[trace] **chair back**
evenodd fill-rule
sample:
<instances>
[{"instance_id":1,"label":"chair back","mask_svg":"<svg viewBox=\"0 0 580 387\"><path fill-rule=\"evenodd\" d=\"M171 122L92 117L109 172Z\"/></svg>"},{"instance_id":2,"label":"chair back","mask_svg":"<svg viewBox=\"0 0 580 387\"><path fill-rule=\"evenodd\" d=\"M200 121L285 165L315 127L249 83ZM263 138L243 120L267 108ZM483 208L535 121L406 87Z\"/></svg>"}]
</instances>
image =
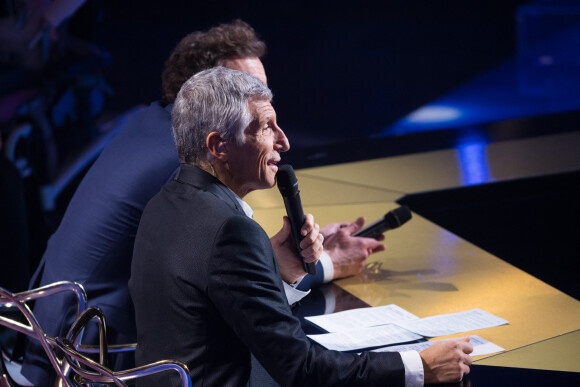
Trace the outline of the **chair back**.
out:
<instances>
[{"instance_id":1,"label":"chair back","mask_svg":"<svg viewBox=\"0 0 580 387\"><path fill-rule=\"evenodd\" d=\"M114 371L107 366L108 348L106 337L106 323L104 313L98 307L89 307L75 320L68 333L66 338L58 337L55 341L56 346L64 355L64 359L70 365L72 382L76 385L91 386L105 383L120 386L127 386L127 381L133 381L147 376L164 372L176 372L179 376L182 387L191 387L191 380L187 366L180 361L165 360L126 370ZM85 326L93 319L97 320L99 331L99 363L78 350L79 339Z\"/></svg>"},{"instance_id":2,"label":"chair back","mask_svg":"<svg viewBox=\"0 0 580 387\"><path fill-rule=\"evenodd\" d=\"M12 293L5 289L0 287L0 305L5 310L18 310L22 318L18 320L6 315L0 315L0 325L4 326L38 340L45 352L57 375L56 387L88 386L110 384L118 386L127 386L127 382L131 382L144 377L165 372L174 372L178 374L182 387L191 387L191 381L188 368L184 363L172 360L165 360L126 370L114 371L108 367L107 361L109 353L128 351L134 351L136 344L108 345L106 335L106 323L104 314L98 307L87 308L87 297L82 285L74 282L63 281L19 293ZM62 292L73 292L77 301L77 309L76 318L65 337L51 337L46 334L35 317L27 302ZM98 346L86 346L81 343L84 330L87 324L96 319L98 324L99 340ZM17 386L5 366L4 359L0 359L0 387L12 387ZM99 361L91 359L88 354L97 354Z\"/></svg>"},{"instance_id":3,"label":"chair back","mask_svg":"<svg viewBox=\"0 0 580 387\"><path fill-rule=\"evenodd\" d=\"M4 315L0 315L0 325L4 326L33 338L37 340L43 348L59 379L65 380L68 372L68 363L64 362L62 358L58 356L55 350L55 338L47 335L42 328L31 310L27 302L55 294L65 292L71 292L75 295L77 303L77 317L86 309L87 301L86 293L81 285L77 283L68 281L61 281L38 288L17 293L12 293L4 288L0 287L0 305L6 310L17 309L23 319L18 319ZM6 371L7 375L6 381L9 375L5 368L2 372ZM70 386L66 381L63 385ZM77 339L80 340L80 334Z\"/></svg>"}]
</instances>

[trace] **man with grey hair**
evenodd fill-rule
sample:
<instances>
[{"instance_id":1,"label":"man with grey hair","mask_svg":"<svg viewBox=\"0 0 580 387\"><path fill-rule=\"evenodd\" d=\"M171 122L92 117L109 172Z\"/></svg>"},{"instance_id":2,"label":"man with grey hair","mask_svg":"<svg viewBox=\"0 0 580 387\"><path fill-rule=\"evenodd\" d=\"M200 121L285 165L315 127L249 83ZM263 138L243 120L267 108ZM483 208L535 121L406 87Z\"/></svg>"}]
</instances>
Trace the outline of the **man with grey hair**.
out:
<instances>
[{"instance_id":1,"label":"man with grey hair","mask_svg":"<svg viewBox=\"0 0 580 387\"><path fill-rule=\"evenodd\" d=\"M293 316L284 294L283 283L274 253L293 255L290 225L286 216L281 231L270 240L262 228L251 219L252 211L242 198L252 190L273 188L282 152L289 150L290 143L277 123L269 89L253 75L219 67L198 73L186 82L179 93L172 112L172 123L181 165L176 178L167 184L146 206L137 232L129 286L135 307L138 337L136 361L140 365L167 358L182 361L188 365L193 385L246 385L250 372L250 352L254 355L274 379L282 385L350 385L412 386L436 382L457 382L469 371L471 346L468 339L440 342L421 352L351 354L327 350L311 342L302 331L299 321ZM301 244L306 261L316 261L321 254L323 238L311 215L307 215ZM161 380L150 380L142 385L169 385ZM284 280L291 283L299 278L298 271Z\"/></svg>"}]
</instances>

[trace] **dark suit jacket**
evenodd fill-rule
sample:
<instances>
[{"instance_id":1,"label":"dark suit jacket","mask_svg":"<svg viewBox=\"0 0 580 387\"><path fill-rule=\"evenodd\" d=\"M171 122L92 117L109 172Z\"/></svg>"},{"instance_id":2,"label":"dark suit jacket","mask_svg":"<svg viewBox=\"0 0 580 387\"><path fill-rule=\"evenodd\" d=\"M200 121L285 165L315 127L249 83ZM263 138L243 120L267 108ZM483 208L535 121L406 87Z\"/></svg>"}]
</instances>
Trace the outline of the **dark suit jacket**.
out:
<instances>
[{"instance_id":1,"label":"dark suit jacket","mask_svg":"<svg viewBox=\"0 0 580 387\"><path fill-rule=\"evenodd\" d=\"M219 386L242 386L248 381L251 352L279 384L291 386L324 385L363 385L404 386L404 368L400 355L396 353L367 353L360 355L330 351L312 343L304 334L297 319L292 315L284 294L282 282L269 238L259 225L243 213L233 193L211 175L193 166L183 164L175 180L169 183L148 204L143 214L136 239L129 286L136 311L138 342L136 360L138 365L164 359L175 359L185 362L189 367L194 385ZM152 381L150 385L168 385L159 381Z\"/></svg>"}]
</instances>

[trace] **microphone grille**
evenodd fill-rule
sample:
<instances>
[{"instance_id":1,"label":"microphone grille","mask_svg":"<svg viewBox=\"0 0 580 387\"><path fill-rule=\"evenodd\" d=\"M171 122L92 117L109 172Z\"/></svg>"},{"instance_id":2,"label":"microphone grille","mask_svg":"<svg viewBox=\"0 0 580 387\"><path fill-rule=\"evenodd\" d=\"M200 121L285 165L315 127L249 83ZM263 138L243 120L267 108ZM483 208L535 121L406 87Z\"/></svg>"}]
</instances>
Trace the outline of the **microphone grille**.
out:
<instances>
[{"instance_id":1,"label":"microphone grille","mask_svg":"<svg viewBox=\"0 0 580 387\"><path fill-rule=\"evenodd\" d=\"M411 220L412 214L408 206L402 206L398 208L391 211L386 215L386 219L391 228L396 228L407 222L410 218Z\"/></svg>"}]
</instances>

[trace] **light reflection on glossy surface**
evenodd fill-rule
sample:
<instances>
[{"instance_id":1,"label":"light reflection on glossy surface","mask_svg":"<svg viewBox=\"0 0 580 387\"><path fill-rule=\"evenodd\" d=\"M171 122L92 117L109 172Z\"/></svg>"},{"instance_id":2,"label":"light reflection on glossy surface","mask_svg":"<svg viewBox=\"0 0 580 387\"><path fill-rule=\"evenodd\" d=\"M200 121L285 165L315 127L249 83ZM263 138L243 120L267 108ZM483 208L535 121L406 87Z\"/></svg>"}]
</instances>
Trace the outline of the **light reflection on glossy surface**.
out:
<instances>
[{"instance_id":1,"label":"light reflection on glossy surface","mask_svg":"<svg viewBox=\"0 0 580 387\"><path fill-rule=\"evenodd\" d=\"M457 141L456 148L458 156L458 167L461 172L462 181L462 185L472 185L486 183L491 181L490 169L487 157L487 146L490 141L482 132L474 128L464 131L463 136Z\"/></svg>"}]
</instances>

